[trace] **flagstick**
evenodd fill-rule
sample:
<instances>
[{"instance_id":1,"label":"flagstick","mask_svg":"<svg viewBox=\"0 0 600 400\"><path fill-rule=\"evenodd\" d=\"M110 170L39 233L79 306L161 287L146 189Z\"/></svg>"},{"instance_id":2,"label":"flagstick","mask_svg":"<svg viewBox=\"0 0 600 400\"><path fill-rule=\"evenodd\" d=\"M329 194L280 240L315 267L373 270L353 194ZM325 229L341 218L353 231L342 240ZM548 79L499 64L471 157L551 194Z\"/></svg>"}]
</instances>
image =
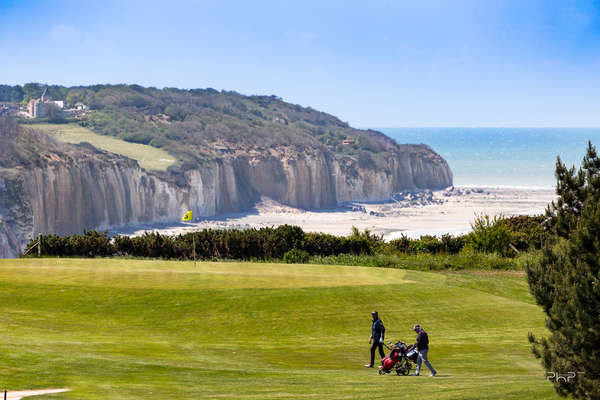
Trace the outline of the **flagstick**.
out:
<instances>
[{"instance_id":1,"label":"flagstick","mask_svg":"<svg viewBox=\"0 0 600 400\"><path fill-rule=\"evenodd\" d=\"M195 241L195 237L193 233L192 232L193 242L193 250L194 264L195 269L196 267L196 254Z\"/></svg>"}]
</instances>

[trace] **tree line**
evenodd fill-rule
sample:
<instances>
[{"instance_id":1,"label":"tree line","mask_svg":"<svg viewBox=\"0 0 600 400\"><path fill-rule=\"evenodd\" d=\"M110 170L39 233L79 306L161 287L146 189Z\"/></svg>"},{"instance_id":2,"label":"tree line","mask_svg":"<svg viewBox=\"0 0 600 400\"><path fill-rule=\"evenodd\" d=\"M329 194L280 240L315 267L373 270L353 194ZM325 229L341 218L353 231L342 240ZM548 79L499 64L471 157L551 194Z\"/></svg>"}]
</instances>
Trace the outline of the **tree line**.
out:
<instances>
[{"instance_id":1,"label":"tree line","mask_svg":"<svg viewBox=\"0 0 600 400\"><path fill-rule=\"evenodd\" d=\"M29 254L41 237L41 255L46 256L89 257L128 256L184 260L197 259L273 260L286 259L294 262L306 260L305 256L334 256L342 254L365 255L402 253L407 254L459 254L466 246L483 253L496 253L502 256L511 257L522 251L541 247L544 240L543 216L533 217L522 216L509 218L480 216L475 219L472 233L459 236L444 235L440 237L425 235L418 238L401 237L386 243L382 236L373 234L367 230L361 232L354 227L352 234L344 237L329 234L304 232L300 227L285 225L277 227L243 229L207 229L175 236L164 235L155 232L133 237L119 235L111 237L107 231L85 231L81 234L62 236L47 234L31 240L24 251Z\"/></svg>"},{"instance_id":2,"label":"tree line","mask_svg":"<svg viewBox=\"0 0 600 400\"><path fill-rule=\"evenodd\" d=\"M62 236L52 234L42 235L31 240L26 247L25 254L39 254L35 247L40 243L41 256L86 257L126 256L184 260L197 259L203 260L220 259L253 260L269 260L282 259L291 250L299 251L309 255L320 255L324 256L343 254L369 255L374 253L383 242L382 236L372 234L368 231L360 232L356 229L350 236L342 237L319 233L307 233L297 226L284 225L274 228L270 227L246 229L242 230L236 229L221 230L217 229L207 229L175 236L164 235L154 232L135 237L117 235L110 238L108 231L85 231L81 234Z\"/></svg>"}]
</instances>

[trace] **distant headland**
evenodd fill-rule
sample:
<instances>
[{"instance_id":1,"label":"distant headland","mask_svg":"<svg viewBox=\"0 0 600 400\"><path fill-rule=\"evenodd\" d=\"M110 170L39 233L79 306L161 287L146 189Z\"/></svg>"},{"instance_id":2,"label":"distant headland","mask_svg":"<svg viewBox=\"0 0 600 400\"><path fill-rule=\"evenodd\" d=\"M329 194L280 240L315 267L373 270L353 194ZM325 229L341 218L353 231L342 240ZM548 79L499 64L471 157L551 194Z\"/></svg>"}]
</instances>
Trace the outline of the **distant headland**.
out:
<instances>
[{"instance_id":1,"label":"distant headland","mask_svg":"<svg viewBox=\"0 0 600 400\"><path fill-rule=\"evenodd\" d=\"M206 89L147 88L137 85L101 85L66 87L54 85L28 84L21 86L0 85L0 139L4 150L0 156L0 257L15 256L31 236L40 233L75 233L84 229L105 228L128 224L177 221L186 210L193 210L195 216L209 216L250 210L262 198L266 197L285 205L302 209L327 209L348 201L384 201L404 190L441 189L452 185L452 172L444 159L426 145L399 144L378 131L355 129L329 114L286 102L276 96L245 96L235 92Z\"/></svg>"}]
</instances>

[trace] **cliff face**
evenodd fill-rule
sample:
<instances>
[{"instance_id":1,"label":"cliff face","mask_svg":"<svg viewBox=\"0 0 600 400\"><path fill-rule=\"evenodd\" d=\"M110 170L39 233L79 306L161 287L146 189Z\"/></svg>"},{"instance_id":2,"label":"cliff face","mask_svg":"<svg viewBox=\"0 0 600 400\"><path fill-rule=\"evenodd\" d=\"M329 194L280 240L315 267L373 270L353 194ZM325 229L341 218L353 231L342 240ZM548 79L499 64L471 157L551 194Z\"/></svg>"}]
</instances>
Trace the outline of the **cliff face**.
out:
<instances>
[{"instance_id":1,"label":"cliff face","mask_svg":"<svg viewBox=\"0 0 600 400\"><path fill-rule=\"evenodd\" d=\"M15 257L30 237L32 228L32 217L31 208L27 200L27 195L23 189L23 177L15 174L15 171L11 171L0 169L0 258Z\"/></svg>"},{"instance_id":2,"label":"cliff face","mask_svg":"<svg viewBox=\"0 0 600 400\"><path fill-rule=\"evenodd\" d=\"M140 168L135 161L98 150L89 145L73 146L59 143L39 133L12 126L12 133L1 134L4 154L0 154L0 257L16 256L30 238L37 233L67 234L80 232L84 229L103 229L130 223L161 221L178 221L185 211L193 209L195 216L211 216L215 214L250 210L260 196L267 196L286 204L305 209L328 208L344 201L376 201L389 199L392 193L407 189L425 188L436 189L452 185L452 175L445 161L426 146L398 145L383 162L368 156L354 157L336 157L320 148L298 153L285 148L263 153L228 155L182 172L182 179L176 180L150 173Z\"/></svg>"},{"instance_id":3,"label":"cliff face","mask_svg":"<svg viewBox=\"0 0 600 400\"><path fill-rule=\"evenodd\" d=\"M377 201L389 199L392 193L410 188L442 188L451 184L451 173L434 155L431 161L424 156L414 157L414 153L406 153L406 157L390 158L387 168L380 170L362 168L352 160L345 160L343 165L337 160L330 160L323 154L280 160L273 157L263 158L243 158L226 161L219 160L204 168L186 172L186 185L181 187L146 172L129 160L118 159L108 163L93 159L75 160L70 163L56 162L27 172L23 183L25 196L33 211L33 231L63 234L94 228L106 228L132 222L177 221L185 211L192 209L199 217L251 209L259 197L264 195L293 206L306 209L329 208L343 201Z\"/></svg>"},{"instance_id":4,"label":"cliff face","mask_svg":"<svg viewBox=\"0 0 600 400\"><path fill-rule=\"evenodd\" d=\"M392 193L409 189L441 189L451 185L453 178L452 173L445 160L427 146L421 145L402 145L397 153L386 159L383 165L375 165L372 160L342 159L336 162L335 184L336 186L337 202L350 201L380 201L389 199Z\"/></svg>"}]
</instances>

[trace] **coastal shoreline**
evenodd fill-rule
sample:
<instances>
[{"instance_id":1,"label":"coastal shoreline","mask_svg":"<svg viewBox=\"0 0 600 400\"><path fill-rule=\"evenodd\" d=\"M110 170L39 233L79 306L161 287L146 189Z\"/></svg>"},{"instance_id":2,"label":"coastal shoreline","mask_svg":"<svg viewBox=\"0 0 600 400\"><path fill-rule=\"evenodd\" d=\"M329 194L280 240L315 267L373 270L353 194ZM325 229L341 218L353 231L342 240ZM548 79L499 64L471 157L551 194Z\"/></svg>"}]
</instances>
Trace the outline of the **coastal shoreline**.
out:
<instances>
[{"instance_id":1,"label":"coastal shoreline","mask_svg":"<svg viewBox=\"0 0 600 400\"><path fill-rule=\"evenodd\" d=\"M349 235L354 227L363 230L368 229L373 233L383 235L385 240L392 240L403 235L416 239L422 235L440 235L445 234L458 235L468 233L471 229L470 225L478 214L491 216L536 215L543 213L548 203L553 200L556 196L553 188L539 188L458 186L437 191L408 191L397 194L387 202L349 202L341 204L336 209L324 210L304 210L284 205L264 196L252 211L241 213L203 217L194 222L186 223L164 223L129 225L111 229L111 233L134 236L141 235L146 232L157 232L170 235L176 235L204 229L245 229L284 225L296 225L308 232L320 232L338 235Z\"/></svg>"}]
</instances>

